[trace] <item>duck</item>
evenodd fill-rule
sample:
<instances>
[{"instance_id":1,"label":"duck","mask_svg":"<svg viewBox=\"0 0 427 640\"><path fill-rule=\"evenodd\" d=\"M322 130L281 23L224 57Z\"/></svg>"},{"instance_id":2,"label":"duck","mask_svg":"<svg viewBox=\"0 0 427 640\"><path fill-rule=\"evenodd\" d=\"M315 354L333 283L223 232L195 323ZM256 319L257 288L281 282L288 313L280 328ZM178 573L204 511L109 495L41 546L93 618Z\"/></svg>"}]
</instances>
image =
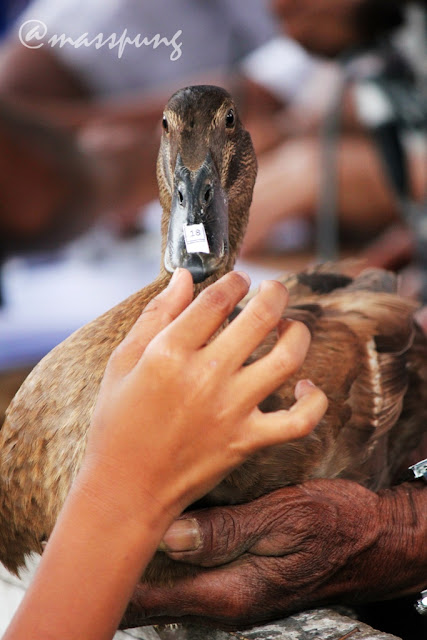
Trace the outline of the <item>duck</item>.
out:
<instances>
[{"instance_id":1,"label":"duck","mask_svg":"<svg viewBox=\"0 0 427 640\"><path fill-rule=\"evenodd\" d=\"M112 351L122 341L148 302L167 286L173 272L180 266L189 270L193 277L195 295L233 268L245 232L257 170L257 162L251 139L241 122L236 104L228 92L218 86L198 85L180 89L169 99L162 117L162 134L157 164L157 175L162 213L162 257L159 275L154 281L73 334L44 357L26 379L9 406L0 434L0 561L16 575L31 552L41 553L81 464L92 413L103 374ZM335 265L321 265L280 279L289 288L290 300L285 316L306 323L313 339L303 368L259 405L264 412L287 408L294 402L293 390L298 379L307 377L324 390L329 400L329 410L314 431L303 440L261 450L228 476L197 504L201 506L244 503L281 487L320 477L352 479L375 491L394 483L408 453L415 449L424 434L427 421L427 340L414 320L415 303L397 294L398 285L395 275L382 270L369 270L354 278ZM271 350L278 335L274 330L249 358L248 364ZM153 560L147 579L156 581L170 559ZM229 322L240 312L253 292L234 310ZM178 562L173 574L178 576L184 564Z\"/></svg>"}]
</instances>

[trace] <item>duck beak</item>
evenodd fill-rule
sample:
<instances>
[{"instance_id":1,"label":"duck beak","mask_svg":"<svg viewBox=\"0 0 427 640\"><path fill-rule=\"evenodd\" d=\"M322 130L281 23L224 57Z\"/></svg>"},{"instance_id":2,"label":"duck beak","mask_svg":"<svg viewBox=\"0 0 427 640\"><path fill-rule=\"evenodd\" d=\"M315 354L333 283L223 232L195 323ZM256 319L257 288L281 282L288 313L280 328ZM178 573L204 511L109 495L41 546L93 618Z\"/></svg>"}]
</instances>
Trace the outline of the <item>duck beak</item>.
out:
<instances>
[{"instance_id":1,"label":"duck beak","mask_svg":"<svg viewBox=\"0 0 427 640\"><path fill-rule=\"evenodd\" d=\"M219 175L209 151L201 166L192 172L184 164L180 154L178 154L175 170L170 219L164 261L166 270L172 273L177 267L184 267L192 273L194 283L200 283L218 270L228 260L228 206L227 197L220 183Z\"/></svg>"}]
</instances>

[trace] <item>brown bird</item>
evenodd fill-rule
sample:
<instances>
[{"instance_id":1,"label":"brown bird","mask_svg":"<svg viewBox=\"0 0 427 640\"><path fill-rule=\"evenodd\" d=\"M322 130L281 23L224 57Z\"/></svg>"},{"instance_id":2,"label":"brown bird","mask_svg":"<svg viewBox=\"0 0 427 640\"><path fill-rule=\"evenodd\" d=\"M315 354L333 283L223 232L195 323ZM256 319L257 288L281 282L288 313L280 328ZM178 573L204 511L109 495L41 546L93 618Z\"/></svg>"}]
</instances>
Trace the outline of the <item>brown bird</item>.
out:
<instances>
[{"instance_id":1,"label":"brown bird","mask_svg":"<svg viewBox=\"0 0 427 640\"><path fill-rule=\"evenodd\" d=\"M111 352L123 339L147 303L168 284L172 271L181 265L192 272L196 294L232 268L245 231L256 173L256 160L249 133L243 128L234 102L225 90L210 86L197 86L179 90L166 104L157 170L162 209L162 265L157 280L69 337L42 360L28 377L12 402L0 434L0 559L9 570L16 573L30 551L42 552L42 542L48 539L85 451L86 436L102 376ZM290 305L285 315L306 323L312 334L312 345L302 370L261 404L263 412L289 407L294 402L293 391L297 378L309 377L326 392L330 402L327 414L312 434L301 441L260 451L229 476L203 500L201 504L222 504L248 501L277 488L315 477L347 477L375 490L393 483L407 453L417 446L427 423L427 342L413 320L414 303L396 295L396 280L390 273L370 271L356 279L322 268L284 280L290 291ZM250 358L259 358L271 348L277 336L274 331ZM150 580L160 577L155 564L150 569Z\"/></svg>"}]
</instances>

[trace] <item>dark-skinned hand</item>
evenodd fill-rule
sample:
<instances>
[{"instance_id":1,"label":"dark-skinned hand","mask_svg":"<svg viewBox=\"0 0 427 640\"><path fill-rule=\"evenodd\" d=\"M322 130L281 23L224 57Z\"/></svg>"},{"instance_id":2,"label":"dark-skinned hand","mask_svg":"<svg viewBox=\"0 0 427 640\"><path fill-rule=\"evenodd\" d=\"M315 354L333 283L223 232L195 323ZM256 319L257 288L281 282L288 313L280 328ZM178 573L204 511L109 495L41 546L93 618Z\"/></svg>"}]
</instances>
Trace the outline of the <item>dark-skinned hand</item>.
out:
<instances>
[{"instance_id":1,"label":"dark-skinned hand","mask_svg":"<svg viewBox=\"0 0 427 640\"><path fill-rule=\"evenodd\" d=\"M282 489L244 505L220 507L190 512L174 523L165 535L163 544L170 558L195 565L198 571L194 577L183 578L172 586L148 586L143 583L138 585L122 623L123 627L183 621L214 625L225 629L242 628L271 619L276 619L302 609L329 603L354 603L377 600L417 592L426 586L427 554L425 543L427 532L426 518L421 518L427 507L427 489L422 482L407 484L376 494L351 481L318 479L296 486Z\"/></svg>"}]
</instances>

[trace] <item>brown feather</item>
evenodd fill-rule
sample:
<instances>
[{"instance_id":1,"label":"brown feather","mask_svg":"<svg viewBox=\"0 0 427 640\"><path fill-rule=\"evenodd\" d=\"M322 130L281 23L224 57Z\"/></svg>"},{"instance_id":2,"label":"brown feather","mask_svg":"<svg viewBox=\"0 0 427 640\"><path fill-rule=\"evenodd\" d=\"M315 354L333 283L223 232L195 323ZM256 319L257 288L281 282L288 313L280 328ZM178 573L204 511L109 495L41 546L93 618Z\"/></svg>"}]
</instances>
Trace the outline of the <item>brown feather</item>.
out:
<instances>
[{"instance_id":1,"label":"brown feather","mask_svg":"<svg viewBox=\"0 0 427 640\"><path fill-rule=\"evenodd\" d=\"M427 346L425 337L414 325L412 318L415 304L398 296L396 278L380 270L367 272L355 280L340 272L340 266L326 265L283 279L290 290L290 304L285 316L303 321L312 333L312 344L302 369L259 405L266 412L290 407L294 400L294 386L299 378L310 378L324 390L330 402L327 414L311 435L300 441L260 451L227 478L203 500L202 504L238 503L250 500L284 485L298 483L313 477L344 477L354 479L373 489L389 485L395 478L407 454L418 445L425 430L427 407ZM150 285L76 332L44 358L31 373L11 403L0 436L0 561L16 573L30 551L41 552L41 542L48 538L84 455L87 431L100 384L109 355L127 333L145 306L167 283L170 277L162 267L159 277ZM183 137L190 162L192 151L190 129L198 135L193 152L199 157L209 144L229 199L230 258L224 268L194 289L196 293L231 268L244 234L256 171L256 162L249 136L239 124L232 144L214 137L214 123L232 99L221 89L211 103L207 97L216 93L211 87L197 90L197 102L191 102L192 92L181 92L181 102L169 102L169 113L174 113L179 131L171 142L163 141L157 167L160 199L164 210L162 225L164 252L171 198L168 178ZM181 563L173 570L171 560L157 556L147 574L150 579L166 579L186 571ZM261 357L272 348L277 334L273 331L251 357L250 361ZM185 119L191 116L191 128Z\"/></svg>"}]
</instances>

